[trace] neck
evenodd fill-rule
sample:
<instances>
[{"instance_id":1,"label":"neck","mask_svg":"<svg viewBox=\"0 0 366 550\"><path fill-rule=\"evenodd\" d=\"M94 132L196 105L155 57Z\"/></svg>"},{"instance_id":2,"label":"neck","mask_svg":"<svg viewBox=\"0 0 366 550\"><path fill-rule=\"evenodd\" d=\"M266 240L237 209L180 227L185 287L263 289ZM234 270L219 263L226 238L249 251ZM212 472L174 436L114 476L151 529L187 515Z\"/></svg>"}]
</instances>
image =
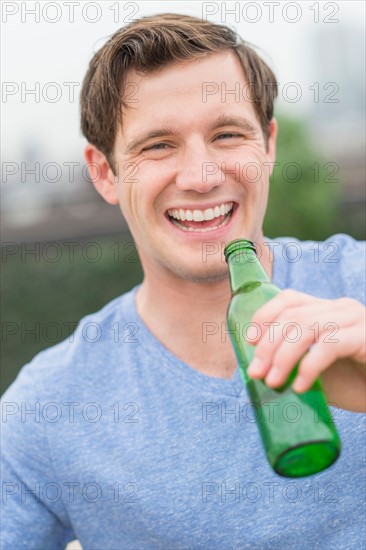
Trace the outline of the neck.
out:
<instances>
[{"instance_id":1,"label":"neck","mask_svg":"<svg viewBox=\"0 0 366 550\"><path fill-rule=\"evenodd\" d=\"M136 304L138 313L151 332L171 351L184 361L194 363L193 357L207 357L222 352L224 347L228 354L232 357L232 348L228 337L223 341L220 328L225 327L227 310L231 295L228 269L226 278L212 282L194 282L179 278L168 272L155 271L144 266L145 278L136 295ZM265 245L262 237L259 243L262 252L260 262L271 279L272 269L269 247Z\"/></svg>"}]
</instances>

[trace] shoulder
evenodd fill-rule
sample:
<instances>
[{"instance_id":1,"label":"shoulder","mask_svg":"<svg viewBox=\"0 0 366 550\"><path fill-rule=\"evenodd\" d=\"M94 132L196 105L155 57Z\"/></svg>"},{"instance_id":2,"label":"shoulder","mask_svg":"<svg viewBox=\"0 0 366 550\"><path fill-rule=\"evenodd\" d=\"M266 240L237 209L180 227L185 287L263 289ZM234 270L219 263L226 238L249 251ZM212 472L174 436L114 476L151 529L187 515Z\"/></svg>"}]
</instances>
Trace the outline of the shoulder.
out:
<instances>
[{"instance_id":1,"label":"shoulder","mask_svg":"<svg viewBox=\"0 0 366 550\"><path fill-rule=\"evenodd\" d=\"M293 237L281 237L272 240L268 240L268 243L279 250L278 258L291 264L295 264L301 261L307 263L309 267L319 263L324 264L344 264L345 262L354 265L359 264L365 257L365 241L358 241L349 235L343 234L336 234L323 241L308 240L302 241Z\"/></svg>"},{"instance_id":2,"label":"shoulder","mask_svg":"<svg viewBox=\"0 0 366 550\"><path fill-rule=\"evenodd\" d=\"M80 431L78 425L84 414L91 414L88 407L94 406L93 413L104 407L104 402L122 379L121 369L134 353L130 346L124 345L124 340L116 338L117 326L125 326L133 317L135 287L129 292L111 301L100 310L82 318L75 331L64 341L39 353L27 364L23 367L15 380L1 398L2 450L2 460L13 470L36 479L54 479L53 463L57 456L50 446L51 436L53 442L58 441L63 457L63 446L66 442L66 433L77 448Z\"/></svg>"},{"instance_id":3,"label":"shoulder","mask_svg":"<svg viewBox=\"0 0 366 550\"><path fill-rule=\"evenodd\" d=\"M366 250L365 241L358 241L346 234L336 234L323 241L310 240L304 241L291 237L280 237L276 239L266 241L273 251L274 265L274 283L283 288L292 288L324 298L335 298L346 296L353 298L363 303L366 301L365 290L365 274Z\"/></svg>"}]
</instances>

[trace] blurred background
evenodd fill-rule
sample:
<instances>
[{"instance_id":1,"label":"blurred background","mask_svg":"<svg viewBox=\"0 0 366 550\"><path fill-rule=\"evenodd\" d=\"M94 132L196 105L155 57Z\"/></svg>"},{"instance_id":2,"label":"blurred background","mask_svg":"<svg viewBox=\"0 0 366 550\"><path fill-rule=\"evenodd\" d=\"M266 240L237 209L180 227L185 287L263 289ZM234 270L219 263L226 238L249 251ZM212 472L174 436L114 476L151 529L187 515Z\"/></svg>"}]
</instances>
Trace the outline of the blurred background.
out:
<instances>
[{"instance_id":1,"label":"blurred background","mask_svg":"<svg viewBox=\"0 0 366 550\"><path fill-rule=\"evenodd\" d=\"M114 2L68 3L8 2L2 13L2 179L1 183L2 269L1 291L2 295L2 393L12 381L21 367L38 352L68 337L81 317L99 309L110 300L130 289L142 280L142 271L132 239L118 207L104 203L90 183L83 159L84 140L79 130L78 102L81 83L91 57L118 28L141 16L170 11L198 16L235 27L244 39L258 47L260 53L272 67L279 83L279 96L276 107L279 129L277 167L271 182L270 201L263 234L271 238L285 235L320 241L336 233L347 233L358 239L365 239L365 65L365 3L356 1L272 3L252 2Z\"/></svg>"}]
</instances>

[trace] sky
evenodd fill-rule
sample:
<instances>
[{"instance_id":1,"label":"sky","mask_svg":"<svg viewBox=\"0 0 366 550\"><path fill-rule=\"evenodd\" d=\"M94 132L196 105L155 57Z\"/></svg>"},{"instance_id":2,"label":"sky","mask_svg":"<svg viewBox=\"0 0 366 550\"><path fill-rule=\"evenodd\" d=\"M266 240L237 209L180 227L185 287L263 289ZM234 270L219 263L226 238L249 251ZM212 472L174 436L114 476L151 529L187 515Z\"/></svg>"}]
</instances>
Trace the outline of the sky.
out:
<instances>
[{"instance_id":1,"label":"sky","mask_svg":"<svg viewBox=\"0 0 366 550\"><path fill-rule=\"evenodd\" d=\"M321 79L324 70L327 81L340 79L332 64L322 67L318 51L319 37L338 32L340 36L357 36L362 39L355 44L347 62L351 74L357 76L358 82L364 82L365 69L362 50L364 45L365 5L364 1L318 2L199 2L193 1L115 2L7 2L1 4L2 38L2 98L1 109L2 159L7 162L16 161L25 154L41 155L45 160L58 162L80 160L85 142L80 133L78 100L81 83L90 59L112 33L135 18L168 11L203 17L214 22L222 22L234 27L244 39L258 46L262 55L274 70L280 85L280 99L277 106L294 116L307 116L314 105L316 90L314 83L319 82L320 104L325 93ZM301 99L293 101L300 88ZM344 104L345 114L352 107ZM339 49L335 48L335 56L339 56ZM334 67L338 64L334 58ZM327 39L323 39L323 47Z\"/></svg>"}]
</instances>

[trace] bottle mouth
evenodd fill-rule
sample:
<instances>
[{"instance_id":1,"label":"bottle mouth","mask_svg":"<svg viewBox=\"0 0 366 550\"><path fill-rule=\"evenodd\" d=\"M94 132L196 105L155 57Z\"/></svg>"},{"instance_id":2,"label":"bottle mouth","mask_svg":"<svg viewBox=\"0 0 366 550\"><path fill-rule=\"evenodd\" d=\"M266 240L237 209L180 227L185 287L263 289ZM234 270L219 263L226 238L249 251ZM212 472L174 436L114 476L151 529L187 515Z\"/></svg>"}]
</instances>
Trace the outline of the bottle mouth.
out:
<instances>
[{"instance_id":1,"label":"bottle mouth","mask_svg":"<svg viewBox=\"0 0 366 550\"><path fill-rule=\"evenodd\" d=\"M224 255L227 263L229 257L230 256L234 253L249 249L256 253L256 249L254 244L252 241L244 239L236 239L232 241L225 247L224 251Z\"/></svg>"}]
</instances>

